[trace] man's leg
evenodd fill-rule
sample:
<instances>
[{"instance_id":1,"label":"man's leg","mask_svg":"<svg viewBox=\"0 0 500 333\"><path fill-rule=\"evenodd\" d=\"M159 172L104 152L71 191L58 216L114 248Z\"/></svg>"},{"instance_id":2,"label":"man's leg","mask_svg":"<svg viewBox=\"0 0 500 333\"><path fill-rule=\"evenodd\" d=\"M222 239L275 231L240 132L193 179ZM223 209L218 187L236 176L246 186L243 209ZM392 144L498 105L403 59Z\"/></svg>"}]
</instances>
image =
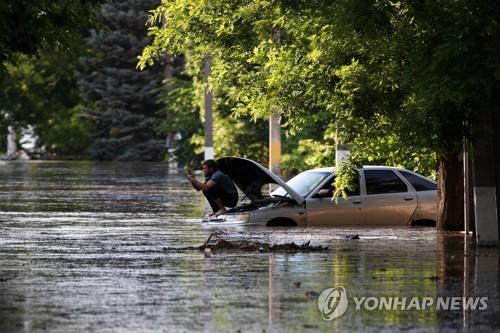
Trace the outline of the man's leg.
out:
<instances>
[{"instance_id":1,"label":"man's leg","mask_svg":"<svg viewBox=\"0 0 500 333\"><path fill-rule=\"evenodd\" d=\"M236 193L228 193L230 194L226 194L221 197L222 199L223 205L226 207L230 207L232 208L236 206L238 202L238 194Z\"/></svg>"},{"instance_id":2,"label":"man's leg","mask_svg":"<svg viewBox=\"0 0 500 333\"><path fill-rule=\"evenodd\" d=\"M217 194L214 188L213 188L207 191L203 191L203 193L210 205L213 211L213 213L209 215L214 215L216 212L220 210L219 206L219 202L216 201L220 201L220 204L223 204L217 196Z\"/></svg>"},{"instance_id":3,"label":"man's leg","mask_svg":"<svg viewBox=\"0 0 500 333\"><path fill-rule=\"evenodd\" d=\"M224 214L226 211L224 204L220 197L214 200L214 201L217 205L218 206L218 210L213 214L216 216L218 216Z\"/></svg>"},{"instance_id":4,"label":"man's leg","mask_svg":"<svg viewBox=\"0 0 500 333\"><path fill-rule=\"evenodd\" d=\"M217 205L218 206L218 210L214 213L215 217L223 214L227 212L225 207L231 207L231 208L236 206L238 201L238 195L226 194L219 195L218 191L217 193L216 191L217 197L214 201Z\"/></svg>"},{"instance_id":5,"label":"man's leg","mask_svg":"<svg viewBox=\"0 0 500 333\"><path fill-rule=\"evenodd\" d=\"M209 202L211 206L213 211L212 215L218 216L225 213L226 212L224 204L218 189L217 187L214 187L207 191L208 192L203 192L205 196Z\"/></svg>"}]
</instances>

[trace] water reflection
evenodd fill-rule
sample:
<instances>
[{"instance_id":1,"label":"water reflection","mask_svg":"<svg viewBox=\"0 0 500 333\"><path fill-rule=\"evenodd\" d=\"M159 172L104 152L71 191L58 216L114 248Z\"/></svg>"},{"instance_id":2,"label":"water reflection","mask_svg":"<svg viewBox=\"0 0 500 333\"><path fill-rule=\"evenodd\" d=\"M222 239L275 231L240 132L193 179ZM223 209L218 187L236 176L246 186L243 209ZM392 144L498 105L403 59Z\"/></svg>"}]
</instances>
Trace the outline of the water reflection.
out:
<instances>
[{"instance_id":1,"label":"water reflection","mask_svg":"<svg viewBox=\"0 0 500 333\"><path fill-rule=\"evenodd\" d=\"M200 223L204 202L182 177L170 175L162 163L8 162L0 164L0 332L48 331L53 332L84 331L124 332L191 331L264 331L311 332L332 330L370 332L402 330L417 331L494 330L498 323L498 248L476 250L461 234L437 234L431 229L384 228L276 229L257 228L224 230L228 239L251 239L274 242L310 242L329 246L331 251L323 253L268 254L264 253L217 253L209 259L194 251L165 251L166 247L179 247L201 244L213 229L203 229ZM343 316L330 322L323 321L317 307L317 293L332 286L345 286L349 297L387 296L420 297L483 295L490 297L488 310L480 312L427 310L423 311L357 311L352 303ZM345 237L357 233L361 239L352 240Z\"/></svg>"}]
</instances>

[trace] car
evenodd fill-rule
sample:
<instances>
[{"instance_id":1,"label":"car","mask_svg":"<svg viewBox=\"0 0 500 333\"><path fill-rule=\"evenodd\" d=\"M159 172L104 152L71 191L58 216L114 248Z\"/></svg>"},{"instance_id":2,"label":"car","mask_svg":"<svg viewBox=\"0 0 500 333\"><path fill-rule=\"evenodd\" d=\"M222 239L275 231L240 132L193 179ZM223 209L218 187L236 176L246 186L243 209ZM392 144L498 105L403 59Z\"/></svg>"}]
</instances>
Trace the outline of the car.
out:
<instances>
[{"instance_id":1,"label":"car","mask_svg":"<svg viewBox=\"0 0 500 333\"><path fill-rule=\"evenodd\" d=\"M364 166L358 170L359 174L351 191L346 198L341 197L333 199L333 184L335 177L335 168L321 168L304 171L286 182L259 163L249 159L234 157L225 157L217 160L220 170L229 176L242 193L243 198L236 207L217 217L205 216L202 221L206 226L219 225L299 226L304 227L329 226L419 225L435 226L437 215L437 187L434 181L414 172L402 168L385 166ZM280 186L270 193L269 186Z\"/></svg>"}]
</instances>

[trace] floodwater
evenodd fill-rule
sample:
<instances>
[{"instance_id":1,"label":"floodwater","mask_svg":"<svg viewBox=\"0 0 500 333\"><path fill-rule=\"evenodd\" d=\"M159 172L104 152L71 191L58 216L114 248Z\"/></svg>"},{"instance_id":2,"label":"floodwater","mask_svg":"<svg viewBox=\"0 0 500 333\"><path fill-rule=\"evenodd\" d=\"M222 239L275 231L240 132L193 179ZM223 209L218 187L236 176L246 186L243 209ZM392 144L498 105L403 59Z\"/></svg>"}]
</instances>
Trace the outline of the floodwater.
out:
<instances>
[{"instance_id":1,"label":"floodwater","mask_svg":"<svg viewBox=\"0 0 500 333\"><path fill-rule=\"evenodd\" d=\"M0 162L0 332L184 332L195 331L228 332L296 332L339 331L354 332L407 331L411 332L452 331L490 332L500 329L498 268L499 252L497 248L478 249L461 234L438 234L431 228L370 228L276 229L272 228L224 229L224 237L230 240L250 240L302 243L309 240L314 245L327 245L330 251L306 253L263 253L217 252L209 259L197 251L176 251L171 249L200 245L214 229L205 229L199 222L206 204L181 176L169 175L163 163ZM354 297L429 297L434 300L441 296L467 297L472 296L487 296L487 309L481 310L403 309L381 310L355 306ZM345 287L349 304L344 315L330 321L324 321L318 307L318 295L326 288ZM349 239L357 233L361 239Z\"/></svg>"}]
</instances>

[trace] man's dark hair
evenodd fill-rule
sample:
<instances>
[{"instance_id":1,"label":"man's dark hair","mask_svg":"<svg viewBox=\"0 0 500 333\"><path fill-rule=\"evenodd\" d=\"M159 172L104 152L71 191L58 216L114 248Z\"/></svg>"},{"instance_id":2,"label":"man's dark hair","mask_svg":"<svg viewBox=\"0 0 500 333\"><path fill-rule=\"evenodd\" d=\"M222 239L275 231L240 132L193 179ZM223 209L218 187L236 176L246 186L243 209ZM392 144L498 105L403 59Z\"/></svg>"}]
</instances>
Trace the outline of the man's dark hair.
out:
<instances>
[{"instance_id":1,"label":"man's dark hair","mask_svg":"<svg viewBox=\"0 0 500 333\"><path fill-rule=\"evenodd\" d=\"M205 160L202 164L202 165L206 165L208 168L212 168L214 171L217 170L218 170L218 165L216 161L212 159L207 159L209 160Z\"/></svg>"}]
</instances>

